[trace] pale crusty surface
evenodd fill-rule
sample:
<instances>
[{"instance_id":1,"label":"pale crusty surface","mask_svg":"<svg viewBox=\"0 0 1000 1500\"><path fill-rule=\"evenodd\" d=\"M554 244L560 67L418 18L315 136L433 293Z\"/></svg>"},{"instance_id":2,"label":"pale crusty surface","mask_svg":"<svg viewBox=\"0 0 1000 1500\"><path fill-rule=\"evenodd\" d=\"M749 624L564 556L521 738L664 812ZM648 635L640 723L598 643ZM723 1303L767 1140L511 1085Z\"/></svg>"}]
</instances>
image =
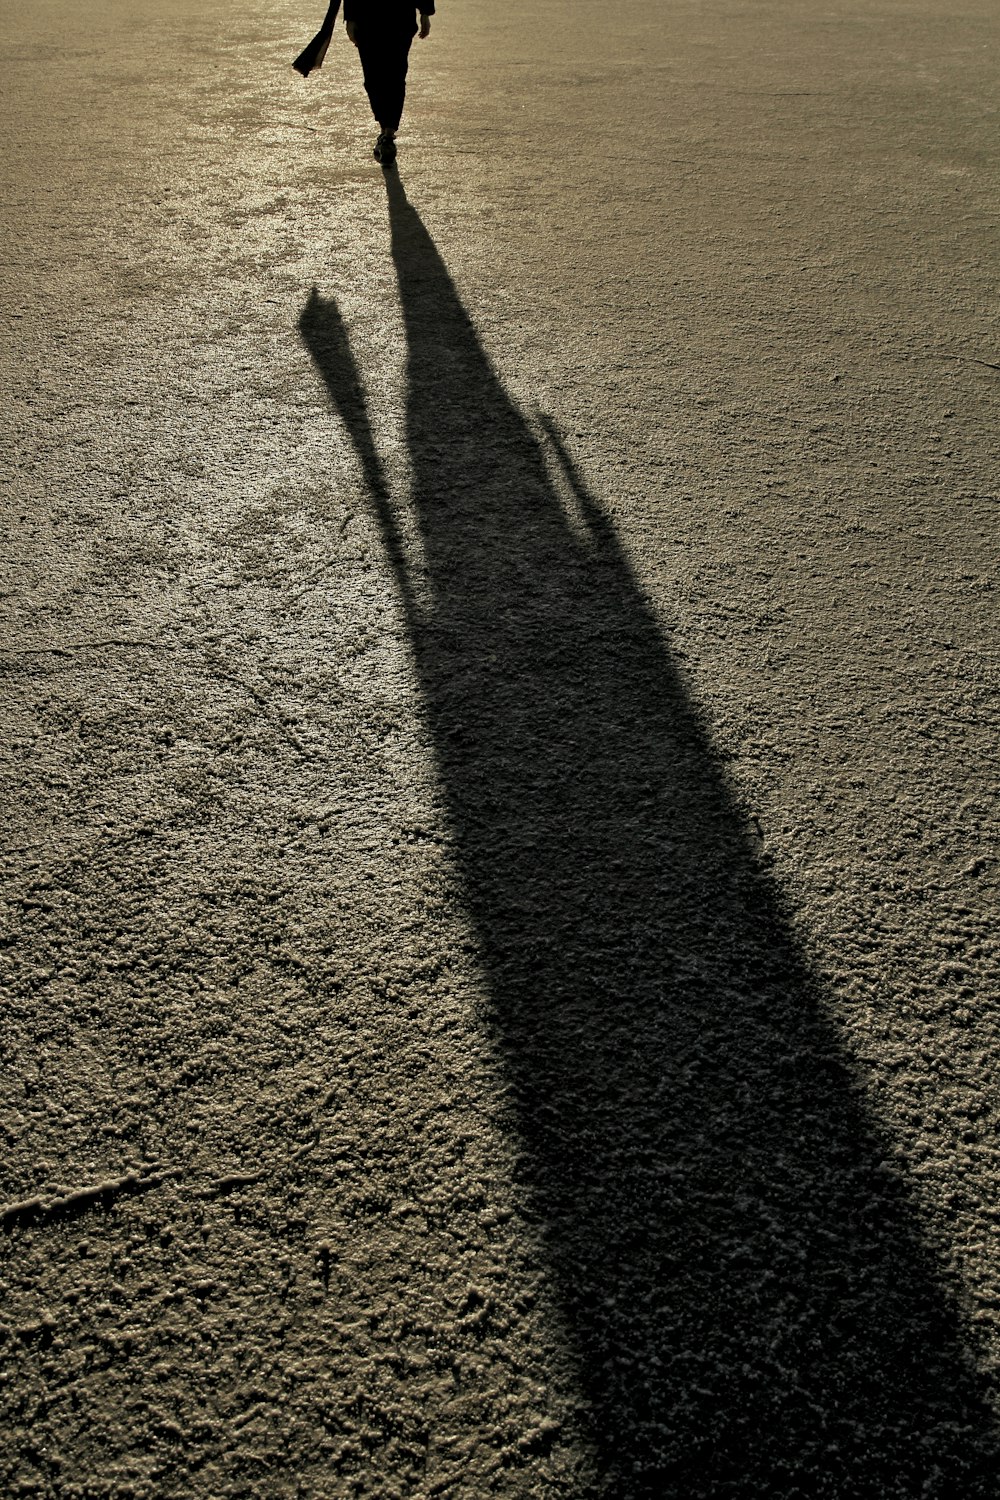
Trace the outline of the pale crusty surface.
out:
<instances>
[{"instance_id":1,"label":"pale crusty surface","mask_svg":"<svg viewBox=\"0 0 1000 1500\"><path fill-rule=\"evenodd\" d=\"M0 1489L14 1496L101 1497L994 1497L1000 1335L997 969L997 15L992 0L710 0L442 3L428 42L415 44L397 174L382 177L353 53L339 25L323 72L303 82L288 66L320 16L292 0L3 1L4 457L0 615L2 706L0 1349Z\"/></svg>"}]
</instances>

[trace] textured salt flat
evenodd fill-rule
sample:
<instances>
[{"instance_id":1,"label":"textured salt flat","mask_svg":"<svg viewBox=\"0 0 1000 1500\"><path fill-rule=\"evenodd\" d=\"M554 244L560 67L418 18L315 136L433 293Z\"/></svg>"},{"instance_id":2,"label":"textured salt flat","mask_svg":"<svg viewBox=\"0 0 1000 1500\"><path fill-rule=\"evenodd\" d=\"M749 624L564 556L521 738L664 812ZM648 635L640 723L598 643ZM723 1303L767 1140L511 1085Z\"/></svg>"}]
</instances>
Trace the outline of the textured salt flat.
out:
<instances>
[{"instance_id":1,"label":"textured salt flat","mask_svg":"<svg viewBox=\"0 0 1000 1500\"><path fill-rule=\"evenodd\" d=\"M353 54L339 27L322 74L303 82L288 65L320 20L300 3L7 1L2 7L4 470L0 643L2 702L0 1349L3 1493L61 1497L994 1497L1000 1304L997 1062L997 16L993 4L916 0L450 3L415 50L397 174L379 171Z\"/></svg>"}]
</instances>

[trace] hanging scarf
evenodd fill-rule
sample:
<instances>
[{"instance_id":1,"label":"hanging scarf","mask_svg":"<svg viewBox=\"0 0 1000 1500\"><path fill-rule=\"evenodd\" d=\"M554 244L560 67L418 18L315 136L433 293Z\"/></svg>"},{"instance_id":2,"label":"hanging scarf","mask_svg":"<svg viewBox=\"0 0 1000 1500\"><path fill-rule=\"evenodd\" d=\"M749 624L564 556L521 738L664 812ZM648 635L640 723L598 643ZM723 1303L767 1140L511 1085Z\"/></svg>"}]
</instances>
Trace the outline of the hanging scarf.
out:
<instances>
[{"instance_id":1,"label":"hanging scarf","mask_svg":"<svg viewBox=\"0 0 1000 1500\"><path fill-rule=\"evenodd\" d=\"M304 78L313 70L321 67L325 57L333 31L335 22L340 9L341 0L330 0L330 4L320 30L313 39L294 60L292 65Z\"/></svg>"}]
</instances>

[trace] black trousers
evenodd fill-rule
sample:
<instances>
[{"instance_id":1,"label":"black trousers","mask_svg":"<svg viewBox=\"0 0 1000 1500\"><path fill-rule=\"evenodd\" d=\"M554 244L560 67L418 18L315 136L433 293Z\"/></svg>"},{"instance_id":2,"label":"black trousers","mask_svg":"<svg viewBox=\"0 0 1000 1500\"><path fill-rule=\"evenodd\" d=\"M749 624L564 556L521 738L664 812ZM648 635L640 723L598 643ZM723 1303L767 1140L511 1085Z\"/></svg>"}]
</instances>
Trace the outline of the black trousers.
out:
<instances>
[{"instance_id":1,"label":"black trousers","mask_svg":"<svg viewBox=\"0 0 1000 1500\"><path fill-rule=\"evenodd\" d=\"M359 24L357 35L365 86L374 116L382 129L396 130L399 126L404 104L408 57L414 34L413 30L375 25L366 27Z\"/></svg>"}]
</instances>

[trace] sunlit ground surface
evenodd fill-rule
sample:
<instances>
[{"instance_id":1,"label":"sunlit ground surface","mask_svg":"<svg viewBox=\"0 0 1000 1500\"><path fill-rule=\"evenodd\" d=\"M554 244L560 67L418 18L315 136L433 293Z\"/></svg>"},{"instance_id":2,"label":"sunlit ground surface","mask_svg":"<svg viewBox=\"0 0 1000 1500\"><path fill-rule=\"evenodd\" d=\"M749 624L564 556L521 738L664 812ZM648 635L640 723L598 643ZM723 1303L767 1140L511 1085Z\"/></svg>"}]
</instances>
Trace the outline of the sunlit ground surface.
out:
<instances>
[{"instance_id":1,"label":"sunlit ground surface","mask_svg":"<svg viewBox=\"0 0 1000 1500\"><path fill-rule=\"evenodd\" d=\"M867 3L443 4L427 43L415 45L397 174L377 168L356 60L339 27L323 72L304 83L288 66L321 17L291 0L7 4L2 5L5 369L2 588L3 774L0 1342L4 1493L60 1497L761 1496L995 1497L1000 1245L997 1232L996 317L995 13L991 4Z\"/></svg>"}]
</instances>

